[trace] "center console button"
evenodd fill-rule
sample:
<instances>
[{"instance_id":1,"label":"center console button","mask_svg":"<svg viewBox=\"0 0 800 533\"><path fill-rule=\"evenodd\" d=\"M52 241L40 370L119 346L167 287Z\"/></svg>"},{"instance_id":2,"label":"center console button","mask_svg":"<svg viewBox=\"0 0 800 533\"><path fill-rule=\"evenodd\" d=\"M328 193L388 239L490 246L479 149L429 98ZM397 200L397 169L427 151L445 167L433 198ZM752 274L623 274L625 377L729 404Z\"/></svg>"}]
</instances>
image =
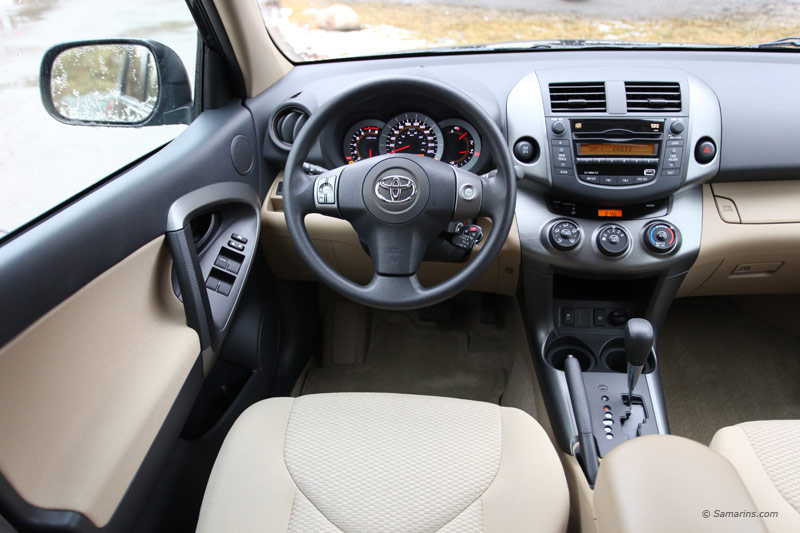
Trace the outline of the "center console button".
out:
<instances>
[{"instance_id":1,"label":"center console button","mask_svg":"<svg viewBox=\"0 0 800 533\"><path fill-rule=\"evenodd\" d=\"M684 131L685 127L683 122L675 121L670 126L670 132L676 135L680 134Z\"/></svg>"},{"instance_id":2,"label":"center console button","mask_svg":"<svg viewBox=\"0 0 800 533\"><path fill-rule=\"evenodd\" d=\"M580 180L585 182L588 183L599 183L599 176L595 175L580 175Z\"/></svg>"},{"instance_id":3,"label":"center console button","mask_svg":"<svg viewBox=\"0 0 800 533\"><path fill-rule=\"evenodd\" d=\"M634 184L634 177L632 176L619 176L617 180L617 184L620 185L630 185Z\"/></svg>"},{"instance_id":4,"label":"center console button","mask_svg":"<svg viewBox=\"0 0 800 533\"><path fill-rule=\"evenodd\" d=\"M710 162L715 158L716 152L716 144L710 139L706 138L697 143L695 150L695 159L701 164L706 164Z\"/></svg>"},{"instance_id":5,"label":"center console button","mask_svg":"<svg viewBox=\"0 0 800 533\"><path fill-rule=\"evenodd\" d=\"M551 128L554 134L559 135L563 134L566 130L566 128L565 124L561 121L555 121L554 123L553 121Z\"/></svg>"},{"instance_id":6,"label":"center console button","mask_svg":"<svg viewBox=\"0 0 800 533\"><path fill-rule=\"evenodd\" d=\"M675 249L678 243L678 234L676 230L671 224L664 222L654 222L646 227L644 234L644 239L646 244L649 249L657 253L667 253Z\"/></svg>"},{"instance_id":7,"label":"center console button","mask_svg":"<svg viewBox=\"0 0 800 533\"><path fill-rule=\"evenodd\" d=\"M570 220L560 220L553 224L549 233L549 239L554 248L560 251L568 251L577 247L580 241L581 233L579 226L574 222Z\"/></svg>"},{"instance_id":8,"label":"center console button","mask_svg":"<svg viewBox=\"0 0 800 533\"><path fill-rule=\"evenodd\" d=\"M600 184L610 186L616 186L618 177L616 176L601 176L600 179Z\"/></svg>"},{"instance_id":9,"label":"center console button","mask_svg":"<svg viewBox=\"0 0 800 533\"><path fill-rule=\"evenodd\" d=\"M530 163L535 159L537 150L533 143L528 140L519 140L514 144L513 150L515 157L520 161L524 163Z\"/></svg>"},{"instance_id":10,"label":"center console button","mask_svg":"<svg viewBox=\"0 0 800 533\"><path fill-rule=\"evenodd\" d=\"M598 233L596 242L599 249L604 255L611 257L617 257L622 255L628 250L629 244L628 235L622 227L617 225L609 225L602 228Z\"/></svg>"}]
</instances>

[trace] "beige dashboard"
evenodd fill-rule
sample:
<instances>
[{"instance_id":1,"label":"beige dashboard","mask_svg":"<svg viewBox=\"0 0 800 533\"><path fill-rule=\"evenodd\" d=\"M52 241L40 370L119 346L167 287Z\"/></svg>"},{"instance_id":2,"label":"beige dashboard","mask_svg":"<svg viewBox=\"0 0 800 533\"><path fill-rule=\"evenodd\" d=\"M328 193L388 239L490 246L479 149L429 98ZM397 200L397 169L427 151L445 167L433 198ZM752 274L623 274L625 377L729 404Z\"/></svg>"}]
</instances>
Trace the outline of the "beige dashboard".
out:
<instances>
[{"instance_id":1,"label":"beige dashboard","mask_svg":"<svg viewBox=\"0 0 800 533\"><path fill-rule=\"evenodd\" d=\"M701 296L731 294L783 293L800 292L800 181L760 181L711 184L703 185L703 218L702 237L699 255L685 279L677 296Z\"/></svg>"},{"instance_id":2,"label":"beige dashboard","mask_svg":"<svg viewBox=\"0 0 800 533\"><path fill-rule=\"evenodd\" d=\"M736 294L781 293L800 292L800 181L761 181L711 184L703 185L703 219L700 253L679 289L678 297ZM360 245L357 235L348 222L323 215L310 215L305 219L309 235L320 253L337 271L359 283L367 283L373 274L371 261ZM315 276L297 253L286 226L282 206L282 197L276 193L283 178L280 174L272 184L261 212L263 228L261 240L269 266L278 278L292 280L316 280ZM521 248L516 220L500 254L485 274L472 286L472 290L510 295L516 291L519 274ZM419 273L420 280L426 287L442 281L462 269L464 264L424 262ZM480 221L487 234L491 231L491 220Z\"/></svg>"}]
</instances>

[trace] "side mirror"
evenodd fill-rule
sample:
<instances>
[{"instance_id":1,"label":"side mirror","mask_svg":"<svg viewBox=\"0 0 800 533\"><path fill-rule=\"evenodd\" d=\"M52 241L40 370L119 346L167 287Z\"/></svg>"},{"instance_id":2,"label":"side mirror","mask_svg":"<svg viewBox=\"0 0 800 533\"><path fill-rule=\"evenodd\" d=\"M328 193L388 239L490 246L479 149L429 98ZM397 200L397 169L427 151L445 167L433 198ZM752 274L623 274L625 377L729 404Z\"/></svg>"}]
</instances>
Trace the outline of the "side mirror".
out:
<instances>
[{"instance_id":1,"label":"side mirror","mask_svg":"<svg viewBox=\"0 0 800 533\"><path fill-rule=\"evenodd\" d=\"M180 59L172 49L153 41L130 39L71 42L57 45L45 52L40 69L40 91L43 104L48 113L59 122L76 125L135 127L190 123L193 114L191 86L185 69Z\"/></svg>"}]
</instances>

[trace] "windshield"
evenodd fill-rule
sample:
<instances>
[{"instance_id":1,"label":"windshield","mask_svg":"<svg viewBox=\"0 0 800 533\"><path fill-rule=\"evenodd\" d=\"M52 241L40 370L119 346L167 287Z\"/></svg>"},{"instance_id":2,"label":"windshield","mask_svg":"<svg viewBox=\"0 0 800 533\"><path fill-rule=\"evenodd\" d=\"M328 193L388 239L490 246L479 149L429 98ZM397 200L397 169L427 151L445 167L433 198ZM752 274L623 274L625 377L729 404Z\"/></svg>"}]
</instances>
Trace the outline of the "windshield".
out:
<instances>
[{"instance_id":1,"label":"windshield","mask_svg":"<svg viewBox=\"0 0 800 533\"><path fill-rule=\"evenodd\" d=\"M322 0L259 0L265 23L273 39L287 56L296 62L366 56L446 48L473 47L495 43L509 43L501 49L528 48L535 46L531 41L570 41L544 44L537 47L596 47L623 43L627 46L698 45L738 46L767 42L797 34L800 30L800 0L440 0L332 1Z\"/></svg>"}]
</instances>

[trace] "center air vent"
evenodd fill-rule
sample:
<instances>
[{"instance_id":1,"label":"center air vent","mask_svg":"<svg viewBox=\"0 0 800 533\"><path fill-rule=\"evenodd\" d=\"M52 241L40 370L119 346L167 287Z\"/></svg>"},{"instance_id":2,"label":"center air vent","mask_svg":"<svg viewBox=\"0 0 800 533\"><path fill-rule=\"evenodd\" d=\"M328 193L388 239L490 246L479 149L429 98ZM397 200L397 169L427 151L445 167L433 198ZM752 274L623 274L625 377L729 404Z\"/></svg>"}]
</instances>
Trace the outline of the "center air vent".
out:
<instances>
[{"instance_id":1,"label":"center air vent","mask_svg":"<svg viewBox=\"0 0 800 533\"><path fill-rule=\"evenodd\" d=\"M682 107L681 102L681 97L680 84L676 82L625 82L627 109L629 112L642 111L681 111Z\"/></svg>"},{"instance_id":2,"label":"center air vent","mask_svg":"<svg viewBox=\"0 0 800 533\"><path fill-rule=\"evenodd\" d=\"M270 130L271 136L276 143L286 149L290 149L298 135L300 130L307 120L309 115L306 110L298 106L288 106L277 111L273 117Z\"/></svg>"},{"instance_id":3,"label":"center air vent","mask_svg":"<svg viewBox=\"0 0 800 533\"><path fill-rule=\"evenodd\" d=\"M606 112L606 101L605 86L604 82L586 82L584 83L551 83L549 86L551 106L552 112L557 113L573 112L577 111L586 112Z\"/></svg>"}]
</instances>

